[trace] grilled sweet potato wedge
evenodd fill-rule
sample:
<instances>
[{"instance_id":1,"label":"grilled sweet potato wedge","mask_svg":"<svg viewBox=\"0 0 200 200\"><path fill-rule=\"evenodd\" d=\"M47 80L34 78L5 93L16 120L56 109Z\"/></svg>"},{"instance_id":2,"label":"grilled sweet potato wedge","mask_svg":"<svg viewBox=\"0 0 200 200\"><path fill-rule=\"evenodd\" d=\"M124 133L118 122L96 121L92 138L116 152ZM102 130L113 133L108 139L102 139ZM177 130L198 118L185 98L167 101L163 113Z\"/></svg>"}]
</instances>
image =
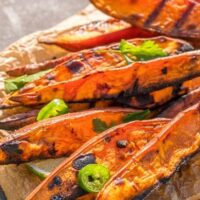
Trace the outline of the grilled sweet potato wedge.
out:
<instances>
[{"instance_id":1,"label":"grilled sweet potato wedge","mask_svg":"<svg viewBox=\"0 0 200 200\"><path fill-rule=\"evenodd\" d=\"M196 16L200 16L200 4L199 0L173 0L165 1L167 0L149 1L145 2L141 0L134 1L126 0L120 0L116 1L110 0L91 0L92 3L98 8L106 13L111 15L117 18L122 19L130 23L139 27L158 32L169 36L184 37L191 38L195 38L200 39L200 18Z\"/></svg>"},{"instance_id":2,"label":"grilled sweet potato wedge","mask_svg":"<svg viewBox=\"0 0 200 200\"><path fill-rule=\"evenodd\" d=\"M24 105L36 105L48 102L55 98L59 98L63 99L67 102L84 102L101 99L110 99L118 97L119 95L129 97L140 94L144 94L148 93L171 86L174 86L183 82L194 78L200 76L200 51L192 51L178 55L161 58L144 62L136 62L125 67L105 69L98 69L98 71L93 71L83 76L78 76L66 81L55 83L54 80L49 80L48 85L44 86L37 86L34 82L26 85L25 87L11 95L9 99ZM168 73L163 73L164 69Z\"/></svg>"},{"instance_id":3,"label":"grilled sweet potato wedge","mask_svg":"<svg viewBox=\"0 0 200 200\"><path fill-rule=\"evenodd\" d=\"M176 101L171 102L168 106L159 116L161 117L172 118L178 114L178 113L199 102L200 98L200 87L195 90L192 91L186 95L185 95L181 97Z\"/></svg>"},{"instance_id":4,"label":"grilled sweet potato wedge","mask_svg":"<svg viewBox=\"0 0 200 200\"><path fill-rule=\"evenodd\" d=\"M133 122L115 127L98 136L94 138L84 145L61 165L26 199L31 200L44 199L49 200L58 197L63 197L63 199L75 199L85 194L78 185L77 178L77 172L83 167L88 164L95 163L101 164L105 166L110 170L111 174L115 173L134 155L149 141L159 133L162 129L169 121L165 119L154 119L156 120L144 121L139 121ZM60 179L60 184L58 185L54 184L54 179Z\"/></svg>"},{"instance_id":5,"label":"grilled sweet potato wedge","mask_svg":"<svg viewBox=\"0 0 200 200\"><path fill-rule=\"evenodd\" d=\"M61 66L65 68L66 68L66 64L69 69L73 68L77 69L77 66L72 61L79 61L79 65L78 66L84 68L84 63L86 69L83 70L83 71L95 69L100 66L104 66L102 65L108 66L114 64L112 65L120 66L124 65L125 62L121 63L120 62L124 61L124 57L122 55L114 53L107 52L105 51L112 50L118 48L119 48L119 43L115 43L117 44L112 44L107 46L99 47L88 50L84 50L76 53L70 53L64 57L38 64L33 64L24 66L14 67L11 68L7 70L7 73L12 76L17 76L25 74L30 74L35 73L39 71L48 69L53 68L60 64L62 64ZM170 55L175 54L182 52L189 51L193 50L193 47L188 43L182 40L173 39L161 36L162 37L149 38L149 40L151 40L155 42L162 48ZM145 39L133 39L128 42L131 42L132 44L139 45L145 41ZM76 72L74 69L73 73L67 72L71 74L72 74ZM81 66L80 62L84 62ZM78 72L80 73L79 69Z\"/></svg>"},{"instance_id":6,"label":"grilled sweet potato wedge","mask_svg":"<svg viewBox=\"0 0 200 200\"><path fill-rule=\"evenodd\" d=\"M105 186L98 195L97 199L108 200L135 199L142 195L143 199L153 187L158 184L163 180L165 180L171 176L181 164L185 160L190 157L200 149L200 103L196 104L196 105L181 113L173 120L164 129L130 160L109 180Z\"/></svg>"},{"instance_id":7,"label":"grilled sweet potato wedge","mask_svg":"<svg viewBox=\"0 0 200 200\"><path fill-rule=\"evenodd\" d=\"M51 37L47 36L39 38L39 41L48 44L55 44L60 46L68 50L73 51L77 51L98 46L120 41L122 39L128 39L140 37L141 38L147 38L151 37L156 36L156 34L141 29L136 27L131 27L127 23L114 19L110 19L106 21L98 21L92 22L88 24L73 28L62 33L61 33L56 37ZM63 57L54 59L49 61L45 61L44 63L33 64L29 64L24 66L14 66L10 67L6 70L8 75L13 76L18 76L26 74L32 74L44 70L50 69L66 61L76 59L73 54L67 52L67 55Z\"/></svg>"},{"instance_id":8,"label":"grilled sweet potato wedge","mask_svg":"<svg viewBox=\"0 0 200 200\"><path fill-rule=\"evenodd\" d=\"M65 81L70 79L81 75L81 76L85 75L94 70L98 70L102 68L104 69L109 68L118 68L127 65L125 58L124 60L124 55L111 50L119 49L119 42L111 45L88 50L73 54L73 56L69 60L62 64L57 66L48 73L33 83L37 86L42 86L49 85L50 81L57 82ZM157 44L169 55L172 55L191 50L194 48L191 45L184 41L160 36L161 37L149 38L148 40L154 41ZM142 44L146 39L133 39L128 42L137 46Z\"/></svg>"},{"instance_id":9,"label":"grilled sweet potato wedge","mask_svg":"<svg viewBox=\"0 0 200 200\"><path fill-rule=\"evenodd\" d=\"M115 124L119 124L123 122L124 117L131 113L136 111L131 109L115 108L108 108L110 109L98 110L93 110L76 113L72 113L61 116L56 117L46 120L41 121L25 127L17 131L12 135L13 139L6 140L0 144L0 164L19 163L41 158L51 158L60 157L65 155L69 155L72 153L88 140L97 135L99 130L98 126L109 127ZM99 125L95 126L93 121L95 119L103 121Z\"/></svg>"},{"instance_id":10,"label":"grilled sweet potato wedge","mask_svg":"<svg viewBox=\"0 0 200 200\"><path fill-rule=\"evenodd\" d=\"M132 27L128 24L122 21L115 19L112 18L104 21L94 21L87 24L75 27L71 29L65 30L61 32L55 36L43 36L38 38L39 42L47 44L54 44L59 46L67 50L72 51L80 51L80 50L92 48L96 46L106 45L107 44L119 41L122 39L127 39L139 37L142 38L155 36L157 34L142 29L137 27Z\"/></svg>"}]
</instances>

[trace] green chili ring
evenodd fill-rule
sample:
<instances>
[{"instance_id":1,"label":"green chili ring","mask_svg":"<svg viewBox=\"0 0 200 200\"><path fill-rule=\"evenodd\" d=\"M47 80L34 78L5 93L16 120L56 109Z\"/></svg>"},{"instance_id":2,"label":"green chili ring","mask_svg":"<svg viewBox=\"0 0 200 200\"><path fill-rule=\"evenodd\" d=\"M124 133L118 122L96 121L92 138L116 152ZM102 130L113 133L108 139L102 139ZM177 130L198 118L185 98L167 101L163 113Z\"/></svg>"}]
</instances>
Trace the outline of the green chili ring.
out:
<instances>
[{"instance_id":1,"label":"green chili ring","mask_svg":"<svg viewBox=\"0 0 200 200\"><path fill-rule=\"evenodd\" d=\"M79 186L84 190L87 192L92 193L96 193L100 191L108 180L109 180L110 176L110 172L109 171L105 166L98 164L89 164L81 169L78 174L78 178Z\"/></svg>"},{"instance_id":2,"label":"green chili ring","mask_svg":"<svg viewBox=\"0 0 200 200\"><path fill-rule=\"evenodd\" d=\"M53 100L41 109L39 113L38 112L37 121L39 121L45 119L46 119L60 115L68 113L69 111L67 104L61 99L55 99Z\"/></svg>"}]
</instances>

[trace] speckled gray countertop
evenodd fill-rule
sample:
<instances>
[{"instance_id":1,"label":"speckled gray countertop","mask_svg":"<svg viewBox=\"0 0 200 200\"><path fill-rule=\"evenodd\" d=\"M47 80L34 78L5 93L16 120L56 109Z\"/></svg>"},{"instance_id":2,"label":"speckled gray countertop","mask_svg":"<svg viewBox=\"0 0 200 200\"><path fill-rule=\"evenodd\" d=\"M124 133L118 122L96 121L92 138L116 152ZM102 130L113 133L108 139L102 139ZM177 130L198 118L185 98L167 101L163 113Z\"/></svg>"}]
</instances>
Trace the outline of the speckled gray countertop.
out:
<instances>
[{"instance_id":1,"label":"speckled gray countertop","mask_svg":"<svg viewBox=\"0 0 200 200\"><path fill-rule=\"evenodd\" d=\"M10 44L23 36L36 31L46 29L51 27L55 25L70 16L74 14L85 7L89 2L88 0L0 0L0 51Z\"/></svg>"}]
</instances>

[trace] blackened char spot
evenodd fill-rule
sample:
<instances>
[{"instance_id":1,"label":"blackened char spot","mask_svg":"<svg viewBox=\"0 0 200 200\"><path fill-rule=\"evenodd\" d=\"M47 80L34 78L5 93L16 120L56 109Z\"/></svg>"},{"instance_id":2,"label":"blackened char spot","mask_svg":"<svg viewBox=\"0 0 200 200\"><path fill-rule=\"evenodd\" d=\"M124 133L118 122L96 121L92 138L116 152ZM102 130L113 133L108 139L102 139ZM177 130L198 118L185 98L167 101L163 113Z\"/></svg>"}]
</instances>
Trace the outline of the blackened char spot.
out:
<instances>
[{"instance_id":1,"label":"blackened char spot","mask_svg":"<svg viewBox=\"0 0 200 200\"><path fill-rule=\"evenodd\" d=\"M19 148L19 142L15 141L10 141L12 142L8 142L1 145L1 149L5 152L9 154L21 154L24 152L20 149Z\"/></svg>"},{"instance_id":2,"label":"blackened char spot","mask_svg":"<svg viewBox=\"0 0 200 200\"><path fill-rule=\"evenodd\" d=\"M105 142L109 143L111 140L112 139L111 136L107 136L104 138Z\"/></svg>"},{"instance_id":3,"label":"blackened char spot","mask_svg":"<svg viewBox=\"0 0 200 200\"><path fill-rule=\"evenodd\" d=\"M154 100L152 96L150 95L152 94L147 94L149 93L145 94L141 94L136 96L136 98L138 101L141 107L154 103Z\"/></svg>"},{"instance_id":4,"label":"blackened char spot","mask_svg":"<svg viewBox=\"0 0 200 200\"><path fill-rule=\"evenodd\" d=\"M65 197L64 196L60 194L55 194L57 195L53 195L50 199L51 200L65 200Z\"/></svg>"},{"instance_id":5,"label":"blackened char spot","mask_svg":"<svg viewBox=\"0 0 200 200\"><path fill-rule=\"evenodd\" d=\"M168 71L168 68L166 67L165 66L162 70L162 74L166 75Z\"/></svg>"},{"instance_id":6,"label":"blackened char spot","mask_svg":"<svg viewBox=\"0 0 200 200\"><path fill-rule=\"evenodd\" d=\"M51 156L55 156L57 151L56 150L55 146L55 142L53 142L52 145L48 144L49 146L48 152Z\"/></svg>"},{"instance_id":7,"label":"blackened char spot","mask_svg":"<svg viewBox=\"0 0 200 200\"><path fill-rule=\"evenodd\" d=\"M60 186L62 184L62 180L59 176L55 176L52 180L48 185L49 190L51 190L56 186Z\"/></svg>"},{"instance_id":8,"label":"blackened char spot","mask_svg":"<svg viewBox=\"0 0 200 200\"><path fill-rule=\"evenodd\" d=\"M128 141L126 140L118 140L117 143L116 143L118 148L126 148L128 144Z\"/></svg>"},{"instance_id":9,"label":"blackened char spot","mask_svg":"<svg viewBox=\"0 0 200 200\"><path fill-rule=\"evenodd\" d=\"M82 155L77 158L73 161L72 165L74 169L79 170L85 166L89 164L93 164L96 163L96 157L92 154L85 154L87 155Z\"/></svg>"},{"instance_id":10,"label":"blackened char spot","mask_svg":"<svg viewBox=\"0 0 200 200\"><path fill-rule=\"evenodd\" d=\"M72 73L76 73L84 66L82 62L78 61L69 61L71 62L67 62L65 65Z\"/></svg>"},{"instance_id":11,"label":"blackened char spot","mask_svg":"<svg viewBox=\"0 0 200 200\"><path fill-rule=\"evenodd\" d=\"M176 96L174 97L178 96L181 90L182 83L178 84L173 87L173 93L172 91L173 96Z\"/></svg>"}]
</instances>

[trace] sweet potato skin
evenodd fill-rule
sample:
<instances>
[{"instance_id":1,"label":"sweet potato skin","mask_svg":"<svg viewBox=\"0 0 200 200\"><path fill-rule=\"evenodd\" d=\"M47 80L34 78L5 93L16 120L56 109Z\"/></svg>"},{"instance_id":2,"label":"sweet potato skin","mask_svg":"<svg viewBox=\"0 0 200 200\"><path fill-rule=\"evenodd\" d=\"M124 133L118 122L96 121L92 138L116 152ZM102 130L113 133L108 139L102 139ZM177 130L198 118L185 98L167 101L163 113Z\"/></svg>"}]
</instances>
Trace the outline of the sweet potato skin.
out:
<instances>
[{"instance_id":1,"label":"sweet potato skin","mask_svg":"<svg viewBox=\"0 0 200 200\"><path fill-rule=\"evenodd\" d=\"M184 37L191 38L195 38L200 39L200 18L195 16L200 16L200 5L198 1L190 0L172 0L168 1L164 0L150 1L144 3L142 0L133 1L127 0L111 1L113 0L91 0L92 3L98 8L108 14L120 19L122 19L130 23L139 27L158 32L169 36Z\"/></svg>"},{"instance_id":2,"label":"sweet potato skin","mask_svg":"<svg viewBox=\"0 0 200 200\"><path fill-rule=\"evenodd\" d=\"M177 167L180 166L181 162L185 159L192 155L199 150L200 146L200 104L198 104L181 113L173 120L161 131L157 137L152 140L139 152L129 161L107 182L105 186L98 195L96 199L100 200L101 199L105 200L112 199L118 200L122 198L127 200L130 199L135 199L139 196L142 195L143 198L148 194L155 185L168 178L175 172Z\"/></svg>"},{"instance_id":3,"label":"sweet potato skin","mask_svg":"<svg viewBox=\"0 0 200 200\"><path fill-rule=\"evenodd\" d=\"M42 87L37 87L33 84L27 84L27 86L16 92L9 98L11 101L15 101L25 105L35 105L48 102L55 98L59 98L63 99L67 102L83 102L101 99L110 99L118 97L120 95L127 97L135 96L135 95L148 93L171 86L177 85L183 82L200 76L200 51L192 51L178 55L166 57L145 62L136 62L125 67L110 69L104 69L92 72L84 76L77 77L68 81L65 81L57 83L52 82L48 86ZM163 73L163 69L167 70L167 73ZM149 76L149 72L151 72L151 76Z\"/></svg>"},{"instance_id":4,"label":"sweet potato skin","mask_svg":"<svg viewBox=\"0 0 200 200\"><path fill-rule=\"evenodd\" d=\"M170 121L165 119L156 119L149 121L139 121L133 122L115 127L96 137L91 140L82 147L68 159L59 167L26 199L29 200L34 200L42 198L46 199L50 199L57 196L61 196L65 199L75 199L85 194L78 186L77 181L77 177L76 175L78 170L84 166L77 165L78 161L84 158L84 160L92 160L97 163L102 164L108 167L112 175L117 171L130 159L132 155L136 154L146 143L159 133L159 131ZM54 187L50 187L52 182L55 178L55 177L60 179L62 184ZM123 147L119 145L120 141L126 141L127 145Z\"/></svg>"},{"instance_id":5,"label":"sweet potato skin","mask_svg":"<svg viewBox=\"0 0 200 200\"><path fill-rule=\"evenodd\" d=\"M72 153L88 140L97 135L98 134L95 130L93 124L93 119L99 119L105 122L109 126L113 124L118 124L123 123L123 117L130 113L135 111L131 109L115 108L109 108L102 110L90 110L77 113L72 113L64 115L41 121L18 130L12 136L13 139L6 140L0 144L0 164L20 163L41 158L51 158L60 157L65 155L69 155Z\"/></svg>"},{"instance_id":6,"label":"sweet potato skin","mask_svg":"<svg viewBox=\"0 0 200 200\"><path fill-rule=\"evenodd\" d=\"M159 116L161 117L172 118L178 114L178 113L199 102L200 98L200 87L195 90L192 91L186 95L183 96L177 100L170 103L166 108Z\"/></svg>"}]
</instances>

